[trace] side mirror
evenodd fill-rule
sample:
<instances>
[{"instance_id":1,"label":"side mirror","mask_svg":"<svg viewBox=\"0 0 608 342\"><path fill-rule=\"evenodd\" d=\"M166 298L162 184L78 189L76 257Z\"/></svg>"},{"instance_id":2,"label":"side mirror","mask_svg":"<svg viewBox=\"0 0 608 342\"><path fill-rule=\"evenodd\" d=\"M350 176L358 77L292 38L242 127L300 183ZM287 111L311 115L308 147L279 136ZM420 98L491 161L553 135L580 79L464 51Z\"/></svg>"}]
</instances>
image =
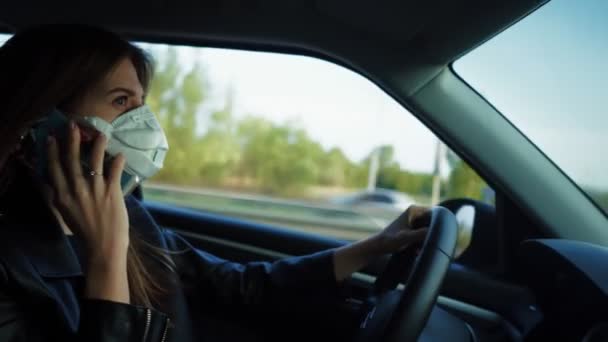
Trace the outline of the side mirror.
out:
<instances>
[{"instance_id":1,"label":"side mirror","mask_svg":"<svg viewBox=\"0 0 608 342\"><path fill-rule=\"evenodd\" d=\"M455 253L454 257L457 258L461 256L464 251L468 248L471 242L475 223L475 207L469 204L465 204L459 208L454 212L458 225L458 236Z\"/></svg>"},{"instance_id":2,"label":"side mirror","mask_svg":"<svg viewBox=\"0 0 608 342\"><path fill-rule=\"evenodd\" d=\"M454 257L458 260L458 263L469 266L479 270L495 270L498 266L499 260L498 253L499 249L496 213L495 207L484 202L463 198L461 199L450 199L439 204L455 214L459 228L457 245Z\"/></svg>"}]
</instances>

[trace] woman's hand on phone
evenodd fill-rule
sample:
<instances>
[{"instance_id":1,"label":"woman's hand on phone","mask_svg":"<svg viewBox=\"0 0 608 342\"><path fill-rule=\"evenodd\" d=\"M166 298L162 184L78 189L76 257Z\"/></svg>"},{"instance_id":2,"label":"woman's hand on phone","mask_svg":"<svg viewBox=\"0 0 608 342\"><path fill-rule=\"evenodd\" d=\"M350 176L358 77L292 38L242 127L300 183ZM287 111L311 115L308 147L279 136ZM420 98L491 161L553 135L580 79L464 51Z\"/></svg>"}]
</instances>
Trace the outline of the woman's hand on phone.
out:
<instances>
[{"instance_id":1,"label":"woman's hand on phone","mask_svg":"<svg viewBox=\"0 0 608 342\"><path fill-rule=\"evenodd\" d=\"M85 243L89 264L107 267L107 263L126 261L126 256L129 243L129 225L128 216L120 184L121 175L126 161L122 155L118 155L112 162L107 174L103 174L104 170L104 157L107 140L103 134L99 134L93 143L89 163L91 170L84 170L81 161L81 136L79 127L71 120L68 132L67 146L59 146L55 137L49 137L48 146L48 156L50 180L53 191L53 203L70 230Z\"/></svg>"},{"instance_id":2,"label":"woman's hand on phone","mask_svg":"<svg viewBox=\"0 0 608 342\"><path fill-rule=\"evenodd\" d=\"M127 269L127 257L129 242L129 220L120 184L120 178L126 161L122 155L117 156L112 162L107 175L103 174L104 158L107 141L101 133L94 141L89 163L91 170L83 170L80 152L81 141L80 130L72 120L68 132L69 137L67 146L59 146L55 138L50 136L48 144L49 170L54 195L53 200L54 205L70 230L84 242L87 259L85 297L101 299L130 304L130 296ZM67 148L67 153L59 153L59 148ZM65 156L61 161L60 155Z\"/></svg>"}]
</instances>

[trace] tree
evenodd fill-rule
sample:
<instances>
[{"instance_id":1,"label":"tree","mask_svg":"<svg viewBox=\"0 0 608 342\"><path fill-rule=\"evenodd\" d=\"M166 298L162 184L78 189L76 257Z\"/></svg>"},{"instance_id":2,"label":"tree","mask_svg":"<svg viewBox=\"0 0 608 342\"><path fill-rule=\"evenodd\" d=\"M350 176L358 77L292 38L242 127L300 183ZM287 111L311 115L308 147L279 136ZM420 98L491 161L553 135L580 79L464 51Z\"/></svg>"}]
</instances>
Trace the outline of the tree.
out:
<instances>
[{"instance_id":1,"label":"tree","mask_svg":"<svg viewBox=\"0 0 608 342\"><path fill-rule=\"evenodd\" d=\"M258 187L265 192L289 194L302 192L306 186L315 184L319 177L319 162L323 154L323 150L319 144L311 139L305 131L289 124L279 125L258 117L250 116L241 120L238 124L238 138L242 151L242 157L237 173L242 177L247 177L255 180Z\"/></svg>"},{"instance_id":2,"label":"tree","mask_svg":"<svg viewBox=\"0 0 608 342\"><path fill-rule=\"evenodd\" d=\"M200 143L196 133L197 116L200 107L206 99L207 85L203 68L197 62L190 70L184 70L181 66L178 53L175 47L155 48L150 51L157 61L155 76L152 81L148 96L147 103L156 114L169 140L169 151L164 162L164 166L154 179L174 183L189 184L198 179L204 159L200 157Z\"/></svg>"},{"instance_id":3,"label":"tree","mask_svg":"<svg viewBox=\"0 0 608 342\"><path fill-rule=\"evenodd\" d=\"M237 123L233 115L233 97L229 95L223 108L212 112L205 135L198 142L198 152L201 159L201 168L199 174L201 184L217 186L222 185L235 173L241 158L241 149L238 143L238 138L236 130Z\"/></svg>"},{"instance_id":4,"label":"tree","mask_svg":"<svg viewBox=\"0 0 608 342\"><path fill-rule=\"evenodd\" d=\"M347 184L348 170L354 167L354 166L344 154L341 149L334 147L322 156L320 162L320 169L322 170L319 175L319 185L336 186L342 186Z\"/></svg>"},{"instance_id":5,"label":"tree","mask_svg":"<svg viewBox=\"0 0 608 342\"><path fill-rule=\"evenodd\" d=\"M476 199L482 199L482 192L485 187L487 187L486 183L481 179L473 169L468 166L464 161L460 160L456 164L450 173L449 180L447 185L447 192L446 194L448 198L464 197Z\"/></svg>"},{"instance_id":6,"label":"tree","mask_svg":"<svg viewBox=\"0 0 608 342\"><path fill-rule=\"evenodd\" d=\"M379 168L377 181L376 185L381 188L391 189L417 196L424 197L430 196L432 191L432 175L423 173L415 173L404 170L400 167L399 163L394 160L395 151L393 146L387 145L379 147ZM371 157L371 152L370 156L365 159L364 163L368 164Z\"/></svg>"}]
</instances>

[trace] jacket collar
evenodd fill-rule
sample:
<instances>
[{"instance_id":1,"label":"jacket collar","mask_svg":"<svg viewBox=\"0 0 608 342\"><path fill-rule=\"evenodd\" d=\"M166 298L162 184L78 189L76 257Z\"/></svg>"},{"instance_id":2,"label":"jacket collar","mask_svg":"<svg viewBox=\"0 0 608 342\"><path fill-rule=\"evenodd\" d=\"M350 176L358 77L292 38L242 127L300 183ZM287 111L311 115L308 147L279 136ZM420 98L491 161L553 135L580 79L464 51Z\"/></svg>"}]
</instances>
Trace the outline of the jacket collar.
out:
<instances>
[{"instance_id":1,"label":"jacket collar","mask_svg":"<svg viewBox=\"0 0 608 342\"><path fill-rule=\"evenodd\" d=\"M0 258L6 259L6 267L12 268L15 284L28 301L40 310L44 310L44 303L51 303L52 310L71 331L76 331L79 320L79 306L76 293L68 284L83 274L79 261L67 238L43 198L27 168L21 166L6 189L0 196L0 232L3 236L0 240Z\"/></svg>"},{"instance_id":2,"label":"jacket collar","mask_svg":"<svg viewBox=\"0 0 608 342\"><path fill-rule=\"evenodd\" d=\"M4 193L0 197L0 206L2 233L5 241L15 245L36 269L42 277L50 277L55 278L81 276L82 271L79 261L66 236L57 222L50 209L45 202L40 191L26 167L20 166L11 182Z\"/></svg>"}]
</instances>

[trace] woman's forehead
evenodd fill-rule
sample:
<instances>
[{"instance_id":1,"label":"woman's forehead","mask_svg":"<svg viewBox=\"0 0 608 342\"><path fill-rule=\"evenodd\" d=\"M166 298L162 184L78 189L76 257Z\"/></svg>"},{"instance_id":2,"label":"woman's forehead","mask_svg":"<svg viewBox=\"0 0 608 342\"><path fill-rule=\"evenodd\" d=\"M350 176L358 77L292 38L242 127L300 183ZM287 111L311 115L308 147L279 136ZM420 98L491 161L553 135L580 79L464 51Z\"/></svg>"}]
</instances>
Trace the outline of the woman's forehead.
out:
<instances>
[{"instance_id":1,"label":"woman's forehead","mask_svg":"<svg viewBox=\"0 0 608 342\"><path fill-rule=\"evenodd\" d=\"M100 89L104 95L112 92L117 89L125 90L126 91L137 97L141 97L145 94L143 88L139 80L137 72L133 64L129 58L125 58L119 62L102 81Z\"/></svg>"}]
</instances>

